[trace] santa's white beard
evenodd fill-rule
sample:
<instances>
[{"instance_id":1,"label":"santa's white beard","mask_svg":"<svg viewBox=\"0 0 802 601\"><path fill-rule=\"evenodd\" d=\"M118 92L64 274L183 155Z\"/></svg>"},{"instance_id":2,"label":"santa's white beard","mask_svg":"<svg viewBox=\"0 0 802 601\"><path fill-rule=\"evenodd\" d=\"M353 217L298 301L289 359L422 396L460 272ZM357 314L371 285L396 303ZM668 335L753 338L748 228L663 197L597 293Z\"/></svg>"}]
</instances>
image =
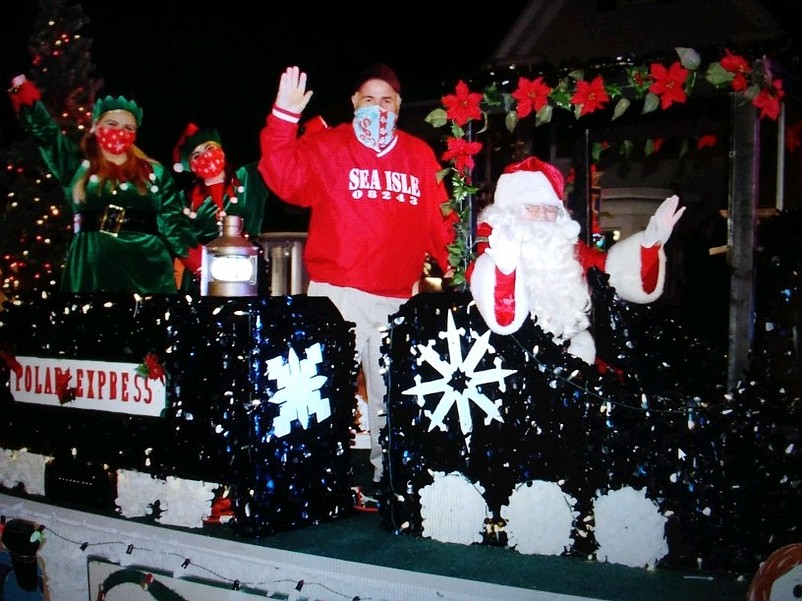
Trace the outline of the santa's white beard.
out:
<instances>
[{"instance_id":1,"label":"santa's white beard","mask_svg":"<svg viewBox=\"0 0 802 601\"><path fill-rule=\"evenodd\" d=\"M494 229L499 228L509 235L520 230L524 233L518 276L524 279L532 316L543 330L553 334L556 342L560 343L587 329L589 325L588 315L591 304L583 268L575 254L579 231L579 224L563 213L556 221L523 219L519 208L502 209L498 207L488 208L484 217Z\"/></svg>"}]
</instances>

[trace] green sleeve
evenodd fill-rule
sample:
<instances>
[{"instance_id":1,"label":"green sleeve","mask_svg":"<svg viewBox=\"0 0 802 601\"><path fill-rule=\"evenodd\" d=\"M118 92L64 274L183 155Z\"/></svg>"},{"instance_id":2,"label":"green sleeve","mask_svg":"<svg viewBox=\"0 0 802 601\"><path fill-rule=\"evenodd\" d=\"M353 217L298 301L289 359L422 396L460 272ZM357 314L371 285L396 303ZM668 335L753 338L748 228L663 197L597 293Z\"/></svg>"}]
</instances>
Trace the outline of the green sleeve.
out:
<instances>
[{"instance_id":1,"label":"green sleeve","mask_svg":"<svg viewBox=\"0 0 802 601\"><path fill-rule=\"evenodd\" d=\"M239 168L236 174L244 190L238 192L239 207L238 212L243 218L245 231L253 238L257 237L262 232L266 201L269 191L261 175L258 171L256 162Z\"/></svg>"},{"instance_id":2,"label":"green sleeve","mask_svg":"<svg viewBox=\"0 0 802 601\"><path fill-rule=\"evenodd\" d=\"M217 238L220 234L220 227L217 220L217 205L208 196L196 210L194 217L190 217L191 226L195 236L195 240L193 246L198 243L205 244Z\"/></svg>"},{"instance_id":3,"label":"green sleeve","mask_svg":"<svg viewBox=\"0 0 802 601\"><path fill-rule=\"evenodd\" d=\"M59 182L65 187L71 184L71 180L83 160L78 145L62 133L61 129L48 112L43 102L38 101L32 106L22 106L19 114L24 128L33 138L38 147L48 169Z\"/></svg>"},{"instance_id":4,"label":"green sleeve","mask_svg":"<svg viewBox=\"0 0 802 601\"><path fill-rule=\"evenodd\" d=\"M154 189L158 190L160 209L158 215L159 229L167 243L173 256L185 257L195 237L189 219L183 212L184 204L182 195L170 173L160 163L153 163Z\"/></svg>"}]
</instances>

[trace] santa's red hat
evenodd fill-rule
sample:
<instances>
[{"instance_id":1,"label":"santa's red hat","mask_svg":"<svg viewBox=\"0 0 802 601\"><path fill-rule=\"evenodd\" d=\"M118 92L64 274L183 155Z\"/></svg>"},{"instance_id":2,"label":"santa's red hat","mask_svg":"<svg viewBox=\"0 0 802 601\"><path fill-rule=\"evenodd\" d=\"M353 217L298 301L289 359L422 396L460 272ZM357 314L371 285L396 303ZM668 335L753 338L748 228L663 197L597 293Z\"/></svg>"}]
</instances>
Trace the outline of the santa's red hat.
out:
<instances>
[{"instance_id":1,"label":"santa's red hat","mask_svg":"<svg viewBox=\"0 0 802 601\"><path fill-rule=\"evenodd\" d=\"M522 161L512 164L505 168L503 174L499 177L494 194L494 204L498 206L510 206L528 204L538 204L562 206L563 202L564 179L562 173L555 167L531 155Z\"/></svg>"}]
</instances>

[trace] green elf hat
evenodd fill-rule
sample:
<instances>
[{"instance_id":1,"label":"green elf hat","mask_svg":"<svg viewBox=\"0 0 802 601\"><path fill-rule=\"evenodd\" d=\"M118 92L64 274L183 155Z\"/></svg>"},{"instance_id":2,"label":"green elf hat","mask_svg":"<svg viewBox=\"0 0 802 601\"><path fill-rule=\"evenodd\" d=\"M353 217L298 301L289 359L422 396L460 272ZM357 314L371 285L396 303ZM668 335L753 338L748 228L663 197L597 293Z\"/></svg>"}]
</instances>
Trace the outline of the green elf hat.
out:
<instances>
[{"instance_id":1,"label":"green elf hat","mask_svg":"<svg viewBox=\"0 0 802 601\"><path fill-rule=\"evenodd\" d=\"M141 126L143 114L142 109L132 100L128 100L123 96L113 97L108 95L104 98L98 99L93 107L92 116L93 121L97 121L104 113L114 110L124 110L132 114L135 118L137 127Z\"/></svg>"},{"instance_id":2,"label":"green elf hat","mask_svg":"<svg viewBox=\"0 0 802 601\"><path fill-rule=\"evenodd\" d=\"M174 170L178 173L185 171L190 171L190 156L196 147L202 144L210 141L222 146L220 137L216 129L207 129L201 130L196 124L189 122L176 144L173 151Z\"/></svg>"}]
</instances>

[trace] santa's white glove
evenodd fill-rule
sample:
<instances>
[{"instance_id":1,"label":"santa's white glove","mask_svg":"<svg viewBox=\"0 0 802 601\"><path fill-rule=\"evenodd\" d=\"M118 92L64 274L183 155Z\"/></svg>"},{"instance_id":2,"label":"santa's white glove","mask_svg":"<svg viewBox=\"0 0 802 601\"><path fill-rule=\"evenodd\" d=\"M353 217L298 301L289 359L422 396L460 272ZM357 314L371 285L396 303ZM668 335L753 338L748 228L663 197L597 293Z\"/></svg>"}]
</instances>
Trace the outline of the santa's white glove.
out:
<instances>
[{"instance_id":1,"label":"santa's white glove","mask_svg":"<svg viewBox=\"0 0 802 601\"><path fill-rule=\"evenodd\" d=\"M301 71L299 67L292 66L287 68L281 76L277 94L275 101L275 106L280 109L289 113L300 115L310 100L313 94L311 90L306 90L307 74Z\"/></svg>"},{"instance_id":2,"label":"santa's white glove","mask_svg":"<svg viewBox=\"0 0 802 601\"><path fill-rule=\"evenodd\" d=\"M498 230L493 230L488 238L489 246L484 253L491 258L499 270L506 275L512 273L518 266L520 259L523 233L519 231L514 233L512 236L508 236Z\"/></svg>"},{"instance_id":3,"label":"santa's white glove","mask_svg":"<svg viewBox=\"0 0 802 601\"><path fill-rule=\"evenodd\" d=\"M650 219L648 224L643 234L642 242L642 246L648 248L653 246L658 243L665 244L668 240L672 232L675 225L686 209L688 207L677 208L679 201L678 195L672 195L664 200Z\"/></svg>"}]
</instances>

